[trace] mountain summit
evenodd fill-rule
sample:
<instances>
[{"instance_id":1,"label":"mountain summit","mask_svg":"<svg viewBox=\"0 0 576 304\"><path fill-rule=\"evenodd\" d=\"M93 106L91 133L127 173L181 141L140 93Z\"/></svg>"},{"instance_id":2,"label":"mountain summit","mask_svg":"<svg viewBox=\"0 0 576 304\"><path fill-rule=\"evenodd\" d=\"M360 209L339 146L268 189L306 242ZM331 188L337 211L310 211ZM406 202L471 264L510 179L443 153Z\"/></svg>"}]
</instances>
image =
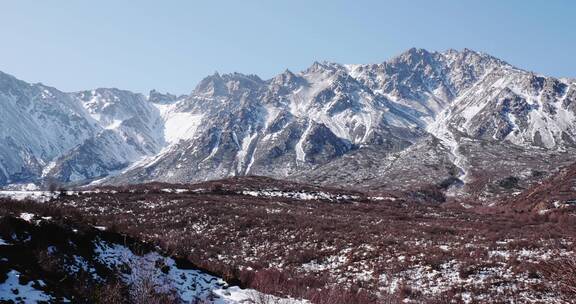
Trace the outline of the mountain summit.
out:
<instances>
[{"instance_id":1,"label":"mountain summit","mask_svg":"<svg viewBox=\"0 0 576 304\"><path fill-rule=\"evenodd\" d=\"M512 177L520 180L514 187L532 183L541 175L525 172L527 162L534 171L551 172L554 168L545 160L552 157L559 162L555 166L572 161L576 144L576 82L569 80L542 76L520 69L489 55L470 50L434 52L413 48L385 62L377 64L347 65L326 62L318 63L299 73L287 71L269 80L263 80L254 75L216 73L202 80L188 96L177 96L151 91L148 96L116 89L100 89L69 93L39 84L29 84L0 72L0 185L35 183L41 185L52 183L132 183L150 181L186 182L212 179L235 175L259 175L300 180L322 184L374 188L437 187L486 197L512 191L498 186L501 180Z\"/></svg>"}]
</instances>

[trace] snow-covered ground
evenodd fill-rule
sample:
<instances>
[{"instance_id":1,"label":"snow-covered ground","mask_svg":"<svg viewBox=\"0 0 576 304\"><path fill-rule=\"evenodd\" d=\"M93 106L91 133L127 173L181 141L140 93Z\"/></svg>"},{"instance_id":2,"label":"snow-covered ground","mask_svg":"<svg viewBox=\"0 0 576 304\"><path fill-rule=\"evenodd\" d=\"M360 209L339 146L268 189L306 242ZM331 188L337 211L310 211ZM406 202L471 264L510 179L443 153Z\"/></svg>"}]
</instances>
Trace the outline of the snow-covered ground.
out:
<instances>
[{"instance_id":1,"label":"snow-covered ground","mask_svg":"<svg viewBox=\"0 0 576 304\"><path fill-rule=\"evenodd\" d=\"M41 287L44 285L44 281L31 281L25 284L20 283L20 274L17 270L12 270L7 273L7 279L2 283L0 283L0 302L17 303L33 303L50 302L54 300L53 297L34 287Z\"/></svg>"},{"instance_id":2,"label":"snow-covered ground","mask_svg":"<svg viewBox=\"0 0 576 304\"><path fill-rule=\"evenodd\" d=\"M280 197L296 199L301 200L321 200L338 201L343 200L358 199L358 196L339 194L335 194L324 192L317 192L295 191L269 190L245 190L240 193L246 195L258 197Z\"/></svg>"},{"instance_id":3,"label":"snow-covered ground","mask_svg":"<svg viewBox=\"0 0 576 304\"><path fill-rule=\"evenodd\" d=\"M19 200L31 199L32 200L43 202L49 201L51 199L58 197L59 193L51 191L35 191L13 190L0 190L0 197L4 197Z\"/></svg>"},{"instance_id":4,"label":"snow-covered ground","mask_svg":"<svg viewBox=\"0 0 576 304\"><path fill-rule=\"evenodd\" d=\"M243 289L236 286L231 286L222 279L191 267L191 265L183 266L172 258L154 250L145 253L133 250L126 245L104 240L99 235L92 240L94 246L90 254L75 252L70 259L63 259L59 262L66 263L62 267L73 277L80 273L89 275L97 282L102 282L102 267L120 275L120 279L128 286L130 294L142 292L144 288L152 288L159 293L164 293L176 296L183 303L201 303L224 304L253 303L257 299L266 299L267 303L288 304L305 304L309 301L278 297L261 293L252 289ZM27 282L20 279L21 273L15 269L6 273L7 279L0 281L0 302L7 301L18 303L59 302L63 299L55 299L51 293L44 291L55 286L48 286L40 279ZM34 225L38 225L43 220L50 220L50 217L41 217L32 213L24 212L18 217ZM16 246L21 240L15 239L10 242L0 238L0 246ZM51 244L47 249L48 254L57 254L60 247ZM30 235L25 242L34 237ZM96 226L99 231L104 228Z\"/></svg>"},{"instance_id":5,"label":"snow-covered ground","mask_svg":"<svg viewBox=\"0 0 576 304\"><path fill-rule=\"evenodd\" d=\"M152 252L142 255L138 255L128 248L122 245L109 243L105 241L99 241L95 252L98 260L112 269L118 269L127 265L133 271L129 274L125 274L122 279L130 286L136 286L147 280L152 280L158 292L175 292L184 303L191 303L198 300L216 304L231 304L249 302L254 299L264 297L277 304L290 304L307 303L307 301L292 299L285 299L263 294L251 289L244 289L234 286L230 286L220 278L202 272L198 270L179 268L173 259L162 255L156 252Z\"/></svg>"},{"instance_id":6,"label":"snow-covered ground","mask_svg":"<svg viewBox=\"0 0 576 304\"><path fill-rule=\"evenodd\" d=\"M88 190L78 191L74 190L60 191L51 191L35 190L31 191L25 190L0 190L0 197L10 198L16 200L24 200L28 199L33 200L39 202L46 202L50 200L58 197L63 194L71 196L84 194L105 192L112 194L117 192L113 190L98 190ZM165 192L181 193L188 190L182 189L164 189Z\"/></svg>"}]
</instances>

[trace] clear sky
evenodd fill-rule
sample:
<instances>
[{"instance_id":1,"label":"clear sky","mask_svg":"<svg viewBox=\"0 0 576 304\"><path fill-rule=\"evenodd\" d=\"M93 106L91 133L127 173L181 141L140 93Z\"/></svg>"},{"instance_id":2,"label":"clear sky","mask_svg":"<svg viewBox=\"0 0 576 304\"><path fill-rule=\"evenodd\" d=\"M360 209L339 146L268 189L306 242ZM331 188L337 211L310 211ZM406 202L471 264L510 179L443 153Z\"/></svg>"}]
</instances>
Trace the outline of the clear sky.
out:
<instances>
[{"instance_id":1,"label":"clear sky","mask_svg":"<svg viewBox=\"0 0 576 304\"><path fill-rule=\"evenodd\" d=\"M215 71L253 73L266 79L286 69L297 71L304 69L314 61L328 60L343 63L375 63L384 61L411 47L439 50L468 48L489 53L522 68L558 77L576 77L576 1L568 0L524 1L508 0L455 1L443 0L350 1L332 0L271 0L137 1L109 0L87 1L67 0L36 1L22 0L14 1L0 0L0 70L30 82L42 82L66 91L104 87L116 87L144 93L153 88L178 94L190 92L199 80Z\"/></svg>"}]
</instances>

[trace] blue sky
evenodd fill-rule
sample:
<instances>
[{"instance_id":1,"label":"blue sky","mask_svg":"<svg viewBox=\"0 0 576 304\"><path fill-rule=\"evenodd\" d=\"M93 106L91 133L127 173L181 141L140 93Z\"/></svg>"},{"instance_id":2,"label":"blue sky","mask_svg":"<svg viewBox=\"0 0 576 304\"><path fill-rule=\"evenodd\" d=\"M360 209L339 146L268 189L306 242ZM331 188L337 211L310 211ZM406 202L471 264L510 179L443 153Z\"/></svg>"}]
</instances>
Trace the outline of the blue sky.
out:
<instances>
[{"instance_id":1,"label":"blue sky","mask_svg":"<svg viewBox=\"0 0 576 304\"><path fill-rule=\"evenodd\" d=\"M526 1L457 1L441 0L399 1L279 0L261 1L241 0L179 1L77 1L71 0L35 1L2 1L0 9L0 70L31 82L41 82L68 91L101 87L117 87L145 93L152 88L181 94L190 92L199 80L215 71L253 73L267 79L287 68L296 71L304 69L314 61L328 60L343 63L374 63L384 61L411 47L439 50L469 48L489 53L522 68L558 77L576 77L576 1L566 0Z\"/></svg>"}]
</instances>

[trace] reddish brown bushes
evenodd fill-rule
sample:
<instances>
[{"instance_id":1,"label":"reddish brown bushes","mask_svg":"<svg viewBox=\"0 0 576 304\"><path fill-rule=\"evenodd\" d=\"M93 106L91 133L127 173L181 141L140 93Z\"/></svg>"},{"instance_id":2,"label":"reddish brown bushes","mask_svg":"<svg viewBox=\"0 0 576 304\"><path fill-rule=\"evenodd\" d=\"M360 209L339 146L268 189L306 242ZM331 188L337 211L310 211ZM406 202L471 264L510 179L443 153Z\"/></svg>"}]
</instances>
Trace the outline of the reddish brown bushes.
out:
<instances>
[{"instance_id":1,"label":"reddish brown bushes","mask_svg":"<svg viewBox=\"0 0 576 304\"><path fill-rule=\"evenodd\" d=\"M385 273L393 277L416 266L428 266L438 272L448 263L458 262L461 279L473 276L487 268L511 267L520 274L531 271L519 266L517 260L491 256L490 252L495 250L515 252L520 250L565 249L563 240L570 241L576 233L576 225L569 224L574 217L565 211L560 215L541 217L532 213L518 214L474 213L464 210L402 201L374 203L334 203L283 198L254 197L232 194L233 184L214 184L215 192L197 193L165 193L158 187L153 192L139 186L139 192L102 193L79 197L71 196L62 198L50 205L50 209L34 206L39 213L65 213L75 210L94 223L154 242L169 252L189 259L197 265L244 287L251 287L274 294L308 298L317 303L323 303L327 301L356 303L378 303L387 299L383 292L378 301L372 302L372 296L380 286L378 274ZM410 284L409 277L392 298L395 302L405 297L420 299L420 287ZM362 279L354 275L373 269L372 275ZM491 292L483 285L473 292ZM461 292L461 286L454 286L453 296ZM307 268L302 265L321 265L321 268ZM6 208L18 213L18 207Z\"/></svg>"}]
</instances>

